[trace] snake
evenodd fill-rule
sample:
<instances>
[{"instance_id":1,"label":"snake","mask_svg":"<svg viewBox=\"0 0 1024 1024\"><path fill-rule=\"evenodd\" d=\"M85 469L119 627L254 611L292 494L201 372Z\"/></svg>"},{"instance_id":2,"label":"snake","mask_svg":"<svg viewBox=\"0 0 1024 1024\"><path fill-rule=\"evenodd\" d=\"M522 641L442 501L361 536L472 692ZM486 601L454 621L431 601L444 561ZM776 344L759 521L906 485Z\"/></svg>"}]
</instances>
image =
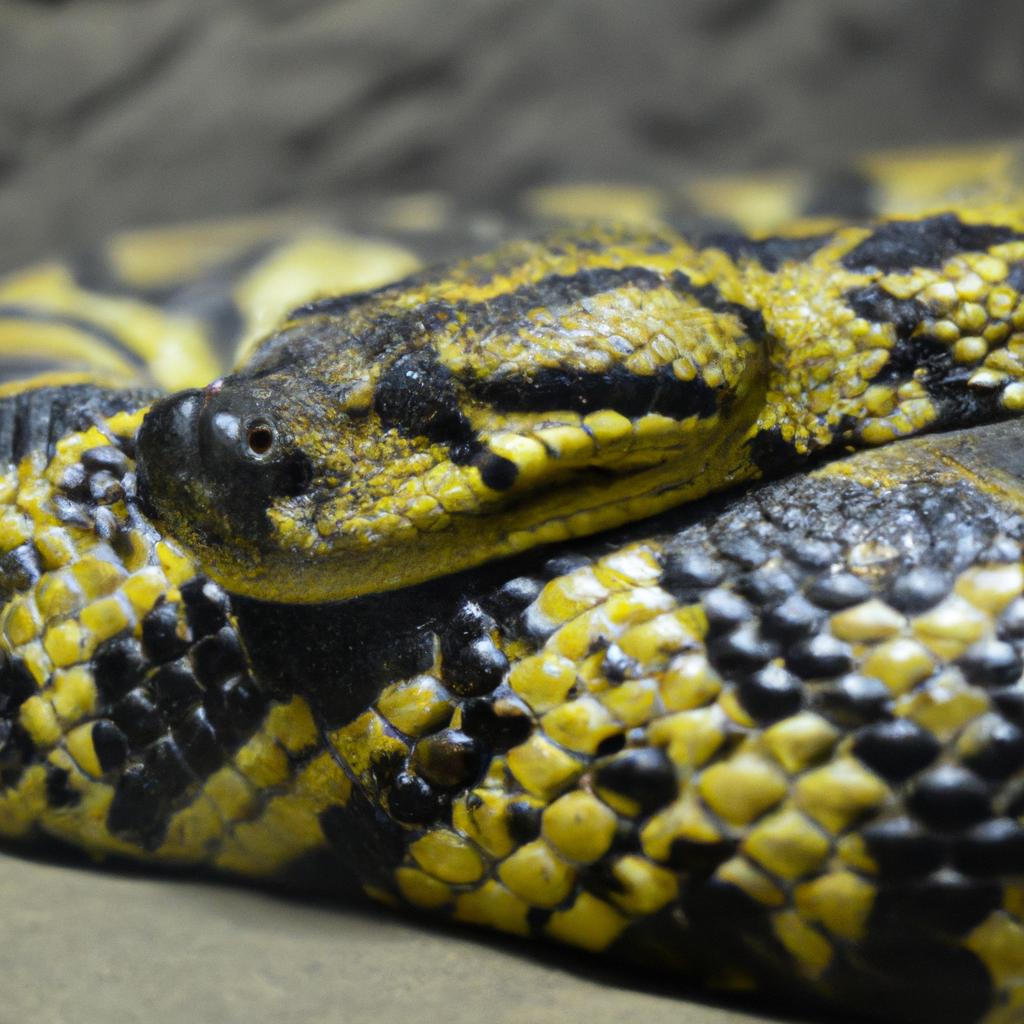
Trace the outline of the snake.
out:
<instances>
[{"instance_id":1,"label":"snake","mask_svg":"<svg viewBox=\"0 0 1024 1024\"><path fill-rule=\"evenodd\" d=\"M98 861L192 868L333 894L590 952L716 990L882 1020L1007 1023L1024 1019L1024 149L1009 146L869 156L835 171L687 181L672 188L559 184L517 196L504 211L464 211L442 194L399 195L333 209L132 231L0 279L0 835L7 850L73 848Z\"/></svg>"}]
</instances>

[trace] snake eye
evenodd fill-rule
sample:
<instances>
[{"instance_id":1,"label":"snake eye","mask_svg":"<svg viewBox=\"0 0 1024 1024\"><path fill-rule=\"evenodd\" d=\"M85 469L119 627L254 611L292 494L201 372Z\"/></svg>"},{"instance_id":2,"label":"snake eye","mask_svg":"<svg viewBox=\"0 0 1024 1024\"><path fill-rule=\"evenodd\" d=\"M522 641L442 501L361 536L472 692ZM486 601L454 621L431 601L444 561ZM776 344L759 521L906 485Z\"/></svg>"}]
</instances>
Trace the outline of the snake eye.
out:
<instances>
[{"instance_id":1,"label":"snake eye","mask_svg":"<svg viewBox=\"0 0 1024 1024\"><path fill-rule=\"evenodd\" d=\"M264 456L270 451L274 444L275 436L273 426L265 420L256 420L249 424L247 430L246 441L249 451L255 456Z\"/></svg>"}]
</instances>

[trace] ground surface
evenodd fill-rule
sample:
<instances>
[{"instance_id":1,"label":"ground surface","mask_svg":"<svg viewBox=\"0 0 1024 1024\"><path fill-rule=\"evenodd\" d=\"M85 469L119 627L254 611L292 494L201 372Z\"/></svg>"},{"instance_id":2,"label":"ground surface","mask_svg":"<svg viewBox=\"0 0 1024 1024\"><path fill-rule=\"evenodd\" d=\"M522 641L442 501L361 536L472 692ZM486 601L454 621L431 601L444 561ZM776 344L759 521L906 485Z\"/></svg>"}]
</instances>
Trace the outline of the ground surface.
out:
<instances>
[{"instance_id":1,"label":"ground surface","mask_svg":"<svg viewBox=\"0 0 1024 1024\"><path fill-rule=\"evenodd\" d=\"M826 164L863 148L1015 136L1024 131L1024 5L1012 0L976 4L939 0L652 0L633 5L614 0L349 0L343 4L309 0L77 0L68 4L4 0L0 13L0 270L86 243L119 227L237 213L283 204L322 205L362 192L441 188L474 201L499 201L511 189L551 180L612 178L663 181L714 167L754 170L807 160ZM547 965L517 947L342 907L298 904L248 890L104 874L0 858L0 901L5 928L0 950L0 1023L215 1024L421 1020L541 1024L545 1022L715 1024L761 1020L676 996L645 981L601 973L586 960L546 951Z\"/></svg>"},{"instance_id":2,"label":"ground surface","mask_svg":"<svg viewBox=\"0 0 1024 1024\"><path fill-rule=\"evenodd\" d=\"M3 908L5 942L0 943L0 1024L87 1024L116 1021L120 1024L385 1024L396 1021L443 1021L447 1024L616 1024L641 1020L646 1024L770 1024L770 1019L687 1000L658 984L606 973L596 961L548 950L526 953L522 944L482 941L473 932L444 932L383 912L336 905L319 906L228 886L121 876L24 861L0 860L0 904Z\"/></svg>"}]
</instances>

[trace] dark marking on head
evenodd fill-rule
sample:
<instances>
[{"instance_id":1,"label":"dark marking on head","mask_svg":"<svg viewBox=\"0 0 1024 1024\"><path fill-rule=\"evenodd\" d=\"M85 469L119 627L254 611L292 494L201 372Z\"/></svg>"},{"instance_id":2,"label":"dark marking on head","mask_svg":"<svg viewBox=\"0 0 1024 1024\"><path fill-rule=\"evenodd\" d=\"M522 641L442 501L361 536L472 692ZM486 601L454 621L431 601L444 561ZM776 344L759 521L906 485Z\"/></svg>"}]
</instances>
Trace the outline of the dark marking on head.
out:
<instances>
[{"instance_id":1,"label":"dark marking on head","mask_svg":"<svg viewBox=\"0 0 1024 1024\"><path fill-rule=\"evenodd\" d=\"M929 309L917 299L899 299L886 292L879 284L874 283L864 287L850 290L846 295L847 302L857 315L872 322L893 324L898 337L904 339L908 338L922 321L929 317Z\"/></svg>"},{"instance_id":2,"label":"dark marking on head","mask_svg":"<svg viewBox=\"0 0 1024 1024\"><path fill-rule=\"evenodd\" d=\"M771 338L761 311L741 304L725 300L714 284L695 285L684 271L674 271L671 276L672 287L677 291L692 296L713 312L732 315L738 319L752 340L759 342L768 342Z\"/></svg>"},{"instance_id":3,"label":"dark marking on head","mask_svg":"<svg viewBox=\"0 0 1024 1024\"><path fill-rule=\"evenodd\" d=\"M886 273L908 271L915 267L939 267L956 253L983 251L995 245L1024 238L1021 234L1004 225L965 225L953 212L915 220L900 220L884 223L843 257L842 264L846 269L855 271L878 270Z\"/></svg>"},{"instance_id":4,"label":"dark marking on head","mask_svg":"<svg viewBox=\"0 0 1024 1024\"><path fill-rule=\"evenodd\" d=\"M427 301L411 310L396 313L386 304L389 293L416 286L419 279L415 277L382 289L318 301L295 310L288 319L297 320L313 317L342 317L356 312L361 305L381 300L379 308L370 310L371 322L359 327L346 343L356 347L371 359L412 340L444 329L457 318L466 330L473 332L488 330L514 330L532 310L542 308L552 310L565 308L581 300L629 286L649 291L666 283L660 273L642 266L629 266L620 268L599 267L585 269L570 275L553 274L480 302L461 302ZM278 353L280 346L271 342L261 350L255 367L261 375L291 356L286 352Z\"/></svg>"},{"instance_id":5,"label":"dark marking on head","mask_svg":"<svg viewBox=\"0 0 1024 1024\"><path fill-rule=\"evenodd\" d=\"M374 395L374 407L385 429L395 429L404 437L425 437L432 442L453 445L465 445L473 441L475 434L461 410L454 377L449 369L439 362L433 348L423 348L401 356L384 371L377 383Z\"/></svg>"},{"instance_id":6,"label":"dark marking on head","mask_svg":"<svg viewBox=\"0 0 1024 1024\"><path fill-rule=\"evenodd\" d=\"M512 291L500 294L484 302L467 306L468 322L472 325L478 315L482 322L487 324L508 319L518 319L533 309L540 308L556 309L566 307L580 300L631 286L643 290L652 290L666 283L661 273L642 266L627 266L622 268L606 267L587 268L570 275L548 275L531 284L524 285Z\"/></svg>"},{"instance_id":7,"label":"dark marking on head","mask_svg":"<svg viewBox=\"0 0 1024 1024\"><path fill-rule=\"evenodd\" d=\"M696 415L706 419L718 410L718 392L699 378L688 381L679 380L668 366L653 374L636 374L619 365L603 372L586 372L565 368L540 368L531 376L511 375L467 383L467 392L504 412L567 410L585 414L602 409L611 409L625 416L636 418L651 412L681 419Z\"/></svg>"},{"instance_id":8,"label":"dark marking on head","mask_svg":"<svg viewBox=\"0 0 1024 1024\"><path fill-rule=\"evenodd\" d=\"M766 269L774 272L785 262L798 262L806 259L828 242L832 237L831 232L800 237L783 237L775 236L762 239L753 239L741 232L721 232L707 235L697 241L700 248L718 248L735 260L748 259L757 261Z\"/></svg>"},{"instance_id":9,"label":"dark marking on head","mask_svg":"<svg viewBox=\"0 0 1024 1024\"><path fill-rule=\"evenodd\" d=\"M484 484L491 489L497 491L504 491L509 489L516 481L518 474L518 468L514 462L493 452L487 451L477 463L481 478Z\"/></svg>"},{"instance_id":10,"label":"dark marking on head","mask_svg":"<svg viewBox=\"0 0 1024 1024\"><path fill-rule=\"evenodd\" d=\"M479 303L464 303L459 308L469 309L497 304L521 309L565 303L631 284L643 288L652 288L662 283L661 274L639 265L621 268L605 267L586 268L570 275L549 275ZM410 290L428 283L428 276L421 273L375 289L315 301L294 309L286 319L297 320L317 316L342 316L371 300L393 293ZM421 311L417 310L411 315L419 316Z\"/></svg>"}]
</instances>

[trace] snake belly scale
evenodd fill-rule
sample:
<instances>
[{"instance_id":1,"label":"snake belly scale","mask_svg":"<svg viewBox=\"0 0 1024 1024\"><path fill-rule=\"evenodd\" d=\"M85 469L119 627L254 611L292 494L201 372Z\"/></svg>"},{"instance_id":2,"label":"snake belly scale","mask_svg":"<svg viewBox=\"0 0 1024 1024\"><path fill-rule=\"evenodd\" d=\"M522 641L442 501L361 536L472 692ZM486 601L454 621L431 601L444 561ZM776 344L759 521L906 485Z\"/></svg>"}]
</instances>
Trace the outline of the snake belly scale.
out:
<instances>
[{"instance_id":1,"label":"snake belly scale","mask_svg":"<svg viewBox=\"0 0 1024 1024\"><path fill-rule=\"evenodd\" d=\"M887 1019L1010 1022L1024 1017L1024 432L1024 224L1019 153L1007 147L959 159L873 158L856 170L859 210L828 198L823 183L699 183L672 196L616 189L550 189L530 197L531 231L487 217L455 217L439 198L416 197L353 212L338 230L288 217L126 234L72 263L43 264L0 281L0 742L0 835L13 844L55 840L103 856L182 865L346 892L526 937L563 942L723 988L768 992ZM562 215L610 218L588 226L553 224Z\"/></svg>"}]
</instances>

